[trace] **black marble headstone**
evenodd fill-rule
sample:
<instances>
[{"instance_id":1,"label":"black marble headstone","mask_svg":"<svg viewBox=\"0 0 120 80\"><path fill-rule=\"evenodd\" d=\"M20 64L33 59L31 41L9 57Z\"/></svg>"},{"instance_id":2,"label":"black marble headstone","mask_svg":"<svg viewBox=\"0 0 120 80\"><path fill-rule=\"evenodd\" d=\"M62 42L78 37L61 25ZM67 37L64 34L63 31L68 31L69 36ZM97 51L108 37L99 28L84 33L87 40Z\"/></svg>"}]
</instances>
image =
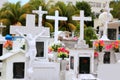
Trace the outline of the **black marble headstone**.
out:
<instances>
[{"instance_id":1,"label":"black marble headstone","mask_svg":"<svg viewBox=\"0 0 120 80\"><path fill-rule=\"evenodd\" d=\"M105 52L103 62L105 64L109 64L110 62L110 52Z\"/></svg>"},{"instance_id":2,"label":"black marble headstone","mask_svg":"<svg viewBox=\"0 0 120 80\"><path fill-rule=\"evenodd\" d=\"M36 57L44 57L44 42L36 42L37 53Z\"/></svg>"},{"instance_id":3,"label":"black marble headstone","mask_svg":"<svg viewBox=\"0 0 120 80\"><path fill-rule=\"evenodd\" d=\"M18 63L13 63L13 78L16 79L21 79L22 78L23 79L24 78L25 68L25 63L23 62L16 62Z\"/></svg>"},{"instance_id":4,"label":"black marble headstone","mask_svg":"<svg viewBox=\"0 0 120 80\"><path fill-rule=\"evenodd\" d=\"M3 44L0 44L0 56L2 56L3 52ZM0 62L2 62L1 59Z\"/></svg>"},{"instance_id":5,"label":"black marble headstone","mask_svg":"<svg viewBox=\"0 0 120 80\"><path fill-rule=\"evenodd\" d=\"M90 72L90 57L79 57L79 74L89 74Z\"/></svg>"},{"instance_id":6,"label":"black marble headstone","mask_svg":"<svg viewBox=\"0 0 120 80\"><path fill-rule=\"evenodd\" d=\"M70 58L70 69L74 69L74 57L72 55Z\"/></svg>"},{"instance_id":7,"label":"black marble headstone","mask_svg":"<svg viewBox=\"0 0 120 80\"><path fill-rule=\"evenodd\" d=\"M115 29L108 29L108 38L111 40L116 40L117 38L116 39L117 30Z\"/></svg>"}]
</instances>

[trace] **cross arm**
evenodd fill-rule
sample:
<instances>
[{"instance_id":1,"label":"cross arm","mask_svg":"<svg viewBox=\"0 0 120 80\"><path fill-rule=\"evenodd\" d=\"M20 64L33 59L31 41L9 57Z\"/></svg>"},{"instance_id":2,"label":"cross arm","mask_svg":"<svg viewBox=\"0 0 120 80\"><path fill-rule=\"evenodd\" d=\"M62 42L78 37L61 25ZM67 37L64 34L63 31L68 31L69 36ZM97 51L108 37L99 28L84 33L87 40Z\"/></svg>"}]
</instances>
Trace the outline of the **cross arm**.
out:
<instances>
[{"instance_id":1,"label":"cross arm","mask_svg":"<svg viewBox=\"0 0 120 80\"><path fill-rule=\"evenodd\" d=\"M44 29L43 31L34 37L36 39L40 36L46 31Z\"/></svg>"},{"instance_id":2,"label":"cross arm","mask_svg":"<svg viewBox=\"0 0 120 80\"><path fill-rule=\"evenodd\" d=\"M25 38L24 34L23 34L17 29L14 31L17 33L24 38Z\"/></svg>"}]
</instances>

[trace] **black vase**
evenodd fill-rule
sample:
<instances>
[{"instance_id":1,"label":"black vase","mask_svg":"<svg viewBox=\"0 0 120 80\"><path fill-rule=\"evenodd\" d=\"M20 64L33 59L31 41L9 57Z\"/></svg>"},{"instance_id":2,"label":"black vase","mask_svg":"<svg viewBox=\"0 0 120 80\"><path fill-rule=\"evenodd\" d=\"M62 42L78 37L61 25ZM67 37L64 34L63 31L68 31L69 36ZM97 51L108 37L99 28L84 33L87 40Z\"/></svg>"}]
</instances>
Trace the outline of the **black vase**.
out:
<instances>
[{"instance_id":1,"label":"black vase","mask_svg":"<svg viewBox=\"0 0 120 80\"><path fill-rule=\"evenodd\" d=\"M115 49L115 52L119 52L119 49Z\"/></svg>"}]
</instances>

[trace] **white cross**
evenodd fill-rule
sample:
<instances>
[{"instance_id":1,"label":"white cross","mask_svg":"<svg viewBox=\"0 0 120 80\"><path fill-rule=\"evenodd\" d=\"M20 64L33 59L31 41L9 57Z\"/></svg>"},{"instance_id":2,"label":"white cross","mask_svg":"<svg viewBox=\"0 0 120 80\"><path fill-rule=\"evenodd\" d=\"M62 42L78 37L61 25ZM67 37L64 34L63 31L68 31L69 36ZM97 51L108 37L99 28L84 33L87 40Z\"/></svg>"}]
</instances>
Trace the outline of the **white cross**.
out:
<instances>
[{"instance_id":1,"label":"white cross","mask_svg":"<svg viewBox=\"0 0 120 80\"><path fill-rule=\"evenodd\" d=\"M34 10L31 12L36 13L39 15L38 23L38 27L41 27L42 25L42 18L43 14L47 14L47 11L42 11L42 7L40 5L39 10Z\"/></svg>"},{"instance_id":2,"label":"white cross","mask_svg":"<svg viewBox=\"0 0 120 80\"><path fill-rule=\"evenodd\" d=\"M55 29L54 38L54 42L57 43L58 39L58 30L59 20L65 20L66 22L67 18L65 17L59 17L59 13L56 9L55 14L55 16L46 16L46 19L50 19L55 20Z\"/></svg>"},{"instance_id":3,"label":"white cross","mask_svg":"<svg viewBox=\"0 0 120 80\"><path fill-rule=\"evenodd\" d=\"M84 40L84 21L91 21L91 17L84 17L84 11L82 9L80 12L80 17L72 17L73 20L80 20L80 40Z\"/></svg>"},{"instance_id":4,"label":"white cross","mask_svg":"<svg viewBox=\"0 0 120 80\"><path fill-rule=\"evenodd\" d=\"M34 36L38 34L43 30L47 30L46 31L44 35L45 38L45 36L48 37L49 35L49 28L37 27L35 25L35 15L29 14L27 14L26 19L26 26L10 26L10 34L16 34L16 31L15 30L17 29L24 34L32 34L30 35Z\"/></svg>"}]
</instances>

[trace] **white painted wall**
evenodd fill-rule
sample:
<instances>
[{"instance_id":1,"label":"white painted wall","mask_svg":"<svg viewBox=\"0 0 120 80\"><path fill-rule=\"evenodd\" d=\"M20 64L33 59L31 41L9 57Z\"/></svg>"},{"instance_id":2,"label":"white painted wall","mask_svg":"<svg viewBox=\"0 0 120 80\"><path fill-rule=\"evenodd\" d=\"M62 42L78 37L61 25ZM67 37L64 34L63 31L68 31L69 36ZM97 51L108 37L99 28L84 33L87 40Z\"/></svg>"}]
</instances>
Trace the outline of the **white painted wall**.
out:
<instances>
[{"instance_id":1,"label":"white painted wall","mask_svg":"<svg viewBox=\"0 0 120 80\"><path fill-rule=\"evenodd\" d=\"M7 59L3 61L2 74L2 80L25 80L23 79L13 79L13 63L16 62L25 62L25 57L23 56L26 56L22 53L19 53L15 55L10 57Z\"/></svg>"},{"instance_id":2,"label":"white painted wall","mask_svg":"<svg viewBox=\"0 0 120 80\"><path fill-rule=\"evenodd\" d=\"M104 64L99 66L98 69L98 78L101 80L120 80L120 63L116 64Z\"/></svg>"}]
</instances>

